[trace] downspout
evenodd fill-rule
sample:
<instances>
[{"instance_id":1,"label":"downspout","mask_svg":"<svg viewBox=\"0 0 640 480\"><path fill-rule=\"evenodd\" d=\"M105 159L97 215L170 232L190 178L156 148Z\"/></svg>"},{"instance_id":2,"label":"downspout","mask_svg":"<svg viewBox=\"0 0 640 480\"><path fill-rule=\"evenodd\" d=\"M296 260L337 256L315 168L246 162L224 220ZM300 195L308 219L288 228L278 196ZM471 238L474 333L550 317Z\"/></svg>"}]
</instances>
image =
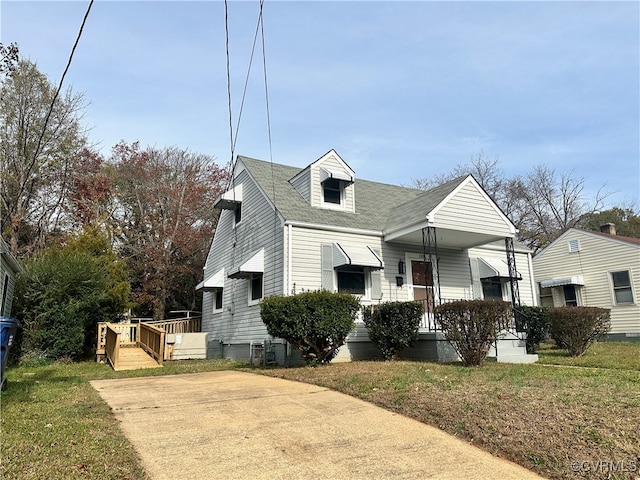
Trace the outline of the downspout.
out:
<instances>
[{"instance_id":1,"label":"downspout","mask_svg":"<svg viewBox=\"0 0 640 480\"><path fill-rule=\"evenodd\" d=\"M289 222L287 225L287 287L287 296L292 294L292 234L292 226Z\"/></svg>"}]
</instances>

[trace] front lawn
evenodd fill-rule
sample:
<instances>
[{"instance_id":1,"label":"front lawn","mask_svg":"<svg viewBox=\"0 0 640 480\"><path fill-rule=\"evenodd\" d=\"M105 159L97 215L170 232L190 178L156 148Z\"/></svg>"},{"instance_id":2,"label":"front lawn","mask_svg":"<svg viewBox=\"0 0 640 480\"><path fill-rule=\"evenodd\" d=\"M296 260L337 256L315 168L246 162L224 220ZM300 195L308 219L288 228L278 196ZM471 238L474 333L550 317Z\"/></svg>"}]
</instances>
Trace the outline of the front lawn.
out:
<instances>
[{"instance_id":1,"label":"front lawn","mask_svg":"<svg viewBox=\"0 0 640 480\"><path fill-rule=\"evenodd\" d=\"M434 426L499 456L510 460L551 479L604 478L637 480L640 469L640 372L638 368L638 343L619 344L608 342L596 345L579 359L567 359L556 351L549 355L543 352L542 361L561 358L569 365L587 365L594 368L578 368L574 366L487 364L480 368L465 368L458 364L440 364L416 362L363 362L341 363L323 367L263 370L264 374L325 386L362 399Z\"/></svg>"},{"instance_id":2,"label":"front lawn","mask_svg":"<svg viewBox=\"0 0 640 480\"><path fill-rule=\"evenodd\" d=\"M571 357L566 350L559 349L552 343L544 343L540 346L538 363L545 364L586 367L619 369L640 371L640 341L632 342L605 342L593 343L586 352L581 357Z\"/></svg>"}]
</instances>

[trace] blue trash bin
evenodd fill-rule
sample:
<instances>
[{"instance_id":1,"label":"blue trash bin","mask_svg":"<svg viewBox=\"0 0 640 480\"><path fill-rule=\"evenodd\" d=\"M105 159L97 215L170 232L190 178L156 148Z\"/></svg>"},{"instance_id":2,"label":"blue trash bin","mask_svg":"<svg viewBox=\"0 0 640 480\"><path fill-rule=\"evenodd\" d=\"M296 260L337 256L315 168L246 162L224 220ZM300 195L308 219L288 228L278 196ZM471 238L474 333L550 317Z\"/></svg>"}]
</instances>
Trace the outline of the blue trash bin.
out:
<instances>
[{"instance_id":1,"label":"blue trash bin","mask_svg":"<svg viewBox=\"0 0 640 480\"><path fill-rule=\"evenodd\" d=\"M4 317L4 316L0 318L0 366L1 390L6 389L5 369L11 345L12 345L20 323L16 319L9 317Z\"/></svg>"}]
</instances>

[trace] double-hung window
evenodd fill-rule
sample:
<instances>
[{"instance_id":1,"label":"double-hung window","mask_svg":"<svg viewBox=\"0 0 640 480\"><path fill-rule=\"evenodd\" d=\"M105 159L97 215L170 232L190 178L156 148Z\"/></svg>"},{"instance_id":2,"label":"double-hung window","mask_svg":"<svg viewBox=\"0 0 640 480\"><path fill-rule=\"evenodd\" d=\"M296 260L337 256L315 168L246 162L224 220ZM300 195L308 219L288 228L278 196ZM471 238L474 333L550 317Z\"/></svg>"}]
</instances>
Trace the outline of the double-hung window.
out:
<instances>
[{"instance_id":1,"label":"double-hung window","mask_svg":"<svg viewBox=\"0 0 640 480\"><path fill-rule=\"evenodd\" d=\"M615 301L616 304L627 304L634 303L630 272L627 270L621 271L611 272L611 276Z\"/></svg>"},{"instance_id":2,"label":"double-hung window","mask_svg":"<svg viewBox=\"0 0 640 480\"><path fill-rule=\"evenodd\" d=\"M252 273L249 279L249 305L254 305L258 303L263 297L263 273Z\"/></svg>"},{"instance_id":3,"label":"double-hung window","mask_svg":"<svg viewBox=\"0 0 640 480\"><path fill-rule=\"evenodd\" d=\"M322 184L323 194L323 198L324 202L337 205L341 205L342 196L341 181L333 178L330 178L325 180Z\"/></svg>"},{"instance_id":4,"label":"double-hung window","mask_svg":"<svg viewBox=\"0 0 640 480\"><path fill-rule=\"evenodd\" d=\"M223 288L216 288L213 292L213 313L218 313L222 311L223 309Z\"/></svg>"},{"instance_id":5,"label":"double-hung window","mask_svg":"<svg viewBox=\"0 0 640 480\"><path fill-rule=\"evenodd\" d=\"M358 266L343 266L336 269L338 292L347 293L360 296L366 296L366 280L364 267Z\"/></svg>"}]
</instances>

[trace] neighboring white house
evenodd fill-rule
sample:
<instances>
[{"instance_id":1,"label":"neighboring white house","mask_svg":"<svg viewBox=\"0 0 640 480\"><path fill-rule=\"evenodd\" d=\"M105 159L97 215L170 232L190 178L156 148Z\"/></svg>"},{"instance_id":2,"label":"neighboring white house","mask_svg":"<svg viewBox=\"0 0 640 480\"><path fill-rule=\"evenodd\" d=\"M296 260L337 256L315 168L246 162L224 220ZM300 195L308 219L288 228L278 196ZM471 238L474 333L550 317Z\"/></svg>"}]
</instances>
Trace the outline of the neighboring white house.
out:
<instances>
[{"instance_id":1,"label":"neighboring white house","mask_svg":"<svg viewBox=\"0 0 640 480\"><path fill-rule=\"evenodd\" d=\"M456 358L438 330L432 314L435 305L456 299L490 298L536 305L530 250L513 240L517 230L472 176L462 177L426 191L356 179L354 171L333 149L303 169L242 157L237 157L230 188L214 205L222 210L204 270L204 280L196 287L203 291L203 330L209 333L209 355L247 359L267 341L279 363L289 363L295 354L283 340L270 338L260 317L259 302L264 297L320 289L349 292L359 296L364 305L388 301L423 300L426 311L421 327L421 343L405 354L410 357L439 360ZM360 322L337 358L345 360L375 356L377 351L368 338L364 323Z\"/></svg>"},{"instance_id":2,"label":"neighboring white house","mask_svg":"<svg viewBox=\"0 0 640 480\"><path fill-rule=\"evenodd\" d=\"M609 337L615 339L640 339L640 304L638 296L640 292L640 239L616 235L615 227L612 223L601 226L601 232L589 231L572 228L568 230L534 257L533 263L540 304L544 306L591 306L611 309L611 329Z\"/></svg>"},{"instance_id":3,"label":"neighboring white house","mask_svg":"<svg viewBox=\"0 0 640 480\"><path fill-rule=\"evenodd\" d=\"M14 286L16 277L22 269L20 265L13 255L11 254L8 246L2 237L0 237L0 280L2 283L2 294L0 306L0 316L10 316L11 314Z\"/></svg>"}]
</instances>

